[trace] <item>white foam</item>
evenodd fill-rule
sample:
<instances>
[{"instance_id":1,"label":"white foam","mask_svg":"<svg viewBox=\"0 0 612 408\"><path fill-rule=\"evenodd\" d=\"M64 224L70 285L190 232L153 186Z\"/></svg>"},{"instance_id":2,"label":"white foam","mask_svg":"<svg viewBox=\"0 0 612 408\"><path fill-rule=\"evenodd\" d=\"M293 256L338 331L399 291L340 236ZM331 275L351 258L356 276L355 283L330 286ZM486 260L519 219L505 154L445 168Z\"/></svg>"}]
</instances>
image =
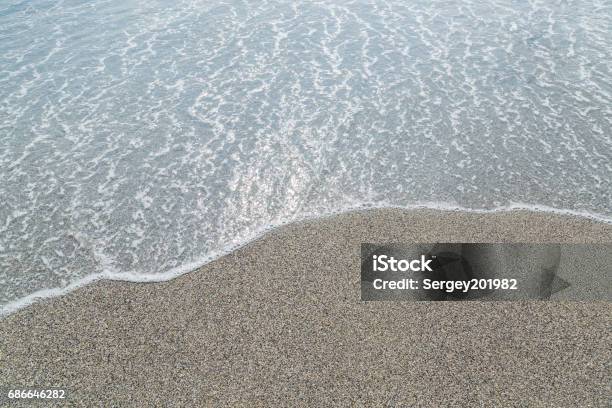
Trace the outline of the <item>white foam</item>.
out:
<instances>
[{"instance_id":1,"label":"white foam","mask_svg":"<svg viewBox=\"0 0 612 408\"><path fill-rule=\"evenodd\" d=\"M85 4L33 0L2 7L0 14L0 208L0 303L13 305L52 288L100 278L139 280L164 279L206 261L201 255L222 253L278 224L360 208L372 207L537 209L605 220L612 218L612 141L605 130L612 128L612 93L601 63L612 55L612 16L602 12L606 0L571 3L526 2L512 8L498 2L456 1L455 8L438 2L306 2L282 1L232 2L221 7L208 0L185 0L137 3L112 0Z\"/></svg>"}]
</instances>

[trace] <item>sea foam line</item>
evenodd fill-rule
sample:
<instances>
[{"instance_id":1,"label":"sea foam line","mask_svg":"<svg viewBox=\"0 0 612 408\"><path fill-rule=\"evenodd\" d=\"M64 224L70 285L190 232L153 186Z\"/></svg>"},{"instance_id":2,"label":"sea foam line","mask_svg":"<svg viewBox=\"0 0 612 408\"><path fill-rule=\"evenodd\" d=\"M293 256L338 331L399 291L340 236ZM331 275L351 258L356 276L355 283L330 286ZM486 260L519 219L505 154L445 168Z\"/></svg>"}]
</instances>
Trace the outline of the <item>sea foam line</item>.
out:
<instances>
[{"instance_id":1,"label":"sea foam line","mask_svg":"<svg viewBox=\"0 0 612 408\"><path fill-rule=\"evenodd\" d=\"M260 238L275 229L295 223L311 220L322 219L346 213L378 209L421 210L425 209L450 212L483 213L492 213L518 211L530 211L540 213L549 213L588 219L612 225L612 218L601 214L565 209L560 209L539 205L532 205L518 202L503 206L487 209L468 208L448 203L432 203L428 202L404 206L396 205L383 202L377 203L362 203L344 207L324 213L304 213L293 219L272 223L259 229L234 243L228 244L225 248L211 252L197 261L190 262L162 273L146 274L131 272L103 272L86 276L62 288L42 289L7 304L0 311L0 317L5 317L40 300L61 296L99 280L110 280L141 283L165 282L198 269Z\"/></svg>"}]
</instances>

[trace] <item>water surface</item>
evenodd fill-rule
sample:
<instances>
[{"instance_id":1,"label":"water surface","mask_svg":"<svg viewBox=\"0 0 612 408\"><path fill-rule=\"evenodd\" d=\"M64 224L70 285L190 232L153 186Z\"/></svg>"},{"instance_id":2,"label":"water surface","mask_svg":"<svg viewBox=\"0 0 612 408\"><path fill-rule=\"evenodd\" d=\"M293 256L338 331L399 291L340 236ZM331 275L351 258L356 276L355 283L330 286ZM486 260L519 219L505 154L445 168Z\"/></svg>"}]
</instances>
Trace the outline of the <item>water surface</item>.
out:
<instances>
[{"instance_id":1,"label":"water surface","mask_svg":"<svg viewBox=\"0 0 612 408\"><path fill-rule=\"evenodd\" d=\"M585 213L612 220L612 4L608 1L349 1L83 1L3 0L0 6L0 305L12 304L39 290L62 287L97 273L134 279L162 277L190 267L269 226L310 215L324 214L363 204L405 206L423 204L487 210L518 204Z\"/></svg>"}]
</instances>

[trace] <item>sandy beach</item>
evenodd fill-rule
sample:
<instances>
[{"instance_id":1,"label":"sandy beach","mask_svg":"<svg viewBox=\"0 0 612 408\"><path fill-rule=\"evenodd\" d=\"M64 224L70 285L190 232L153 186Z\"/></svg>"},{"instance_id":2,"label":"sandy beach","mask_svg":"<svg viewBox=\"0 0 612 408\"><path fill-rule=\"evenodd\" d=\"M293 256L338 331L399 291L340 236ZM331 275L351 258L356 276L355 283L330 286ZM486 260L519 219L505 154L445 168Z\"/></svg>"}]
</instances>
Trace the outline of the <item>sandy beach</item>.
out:
<instances>
[{"instance_id":1,"label":"sandy beach","mask_svg":"<svg viewBox=\"0 0 612 408\"><path fill-rule=\"evenodd\" d=\"M0 320L0 388L58 387L67 390L67 404L77 406L304 406L352 405L357 406L559 406L604 407L610 403L611 307L609 302L361 302L359 262L361 242L519 242L612 243L612 225L587 219L526 211L476 213L388 209L349 213L285 226L195 271L167 282L143 284L101 280L61 297L43 300Z\"/></svg>"}]
</instances>

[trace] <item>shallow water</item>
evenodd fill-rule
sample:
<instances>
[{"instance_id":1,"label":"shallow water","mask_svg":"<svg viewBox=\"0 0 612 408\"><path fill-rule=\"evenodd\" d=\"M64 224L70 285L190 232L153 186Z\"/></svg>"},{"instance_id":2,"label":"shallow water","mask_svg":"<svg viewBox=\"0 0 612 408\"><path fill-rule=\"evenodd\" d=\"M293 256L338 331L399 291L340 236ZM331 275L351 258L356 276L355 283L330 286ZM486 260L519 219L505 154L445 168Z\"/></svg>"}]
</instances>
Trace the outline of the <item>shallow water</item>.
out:
<instances>
[{"instance_id":1,"label":"shallow water","mask_svg":"<svg viewBox=\"0 0 612 408\"><path fill-rule=\"evenodd\" d=\"M101 274L132 279L161 278L186 269L274 224L364 204L400 206L427 205L490 209L521 204L589 214L612 221L612 7L608 1L324 1L102 1L7 1L0 2L0 305L6 307L35 292L68 285L86 277Z\"/></svg>"}]
</instances>

